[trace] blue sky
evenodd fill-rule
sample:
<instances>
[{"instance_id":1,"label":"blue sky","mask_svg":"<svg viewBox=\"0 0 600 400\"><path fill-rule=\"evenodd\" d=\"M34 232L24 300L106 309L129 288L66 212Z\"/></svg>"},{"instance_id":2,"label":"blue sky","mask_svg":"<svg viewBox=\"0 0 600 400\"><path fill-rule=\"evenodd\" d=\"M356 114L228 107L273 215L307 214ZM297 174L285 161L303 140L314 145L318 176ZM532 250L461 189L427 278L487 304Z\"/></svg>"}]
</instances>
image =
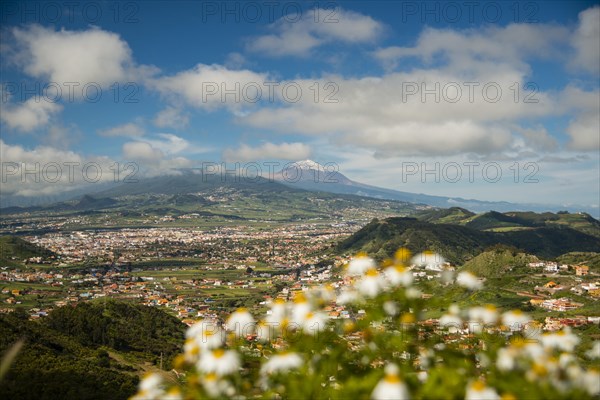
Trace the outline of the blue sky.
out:
<instances>
[{"instance_id":1,"label":"blue sky","mask_svg":"<svg viewBox=\"0 0 600 400\"><path fill-rule=\"evenodd\" d=\"M344 174L357 181L405 191L470 198L599 207L600 9L597 2L558 1L540 2L411 2L407 1L279 2L16 2L6 1L0 6L2 106L0 122L2 163L46 164L56 162L97 163L111 180L110 165L136 162L142 175L173 174L177 168L201 166L203 162L241 163L275 161L282 163L310 158L323 163L335 163ZM86 180L26 182L3 168L4 193L34 196L72 189Z\"/></svg>"}]
</instances>

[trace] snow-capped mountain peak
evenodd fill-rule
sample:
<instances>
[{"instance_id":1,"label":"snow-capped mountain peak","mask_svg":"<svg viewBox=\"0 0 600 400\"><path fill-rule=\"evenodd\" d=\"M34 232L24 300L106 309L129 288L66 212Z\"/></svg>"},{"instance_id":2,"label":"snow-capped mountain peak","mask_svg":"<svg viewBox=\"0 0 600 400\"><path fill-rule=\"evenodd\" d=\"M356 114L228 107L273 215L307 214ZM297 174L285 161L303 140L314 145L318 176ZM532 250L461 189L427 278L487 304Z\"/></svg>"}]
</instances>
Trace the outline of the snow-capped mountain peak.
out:
<instances>
[{"instance_id":1,"label":"snow-capped mountain peak","mask_svg":"<svg viewBox=\"0 0 600 400\"><path fill-rule=\"evenodd\" d=\"M308 160L298 161L293 164L297 167L297 168L305 170L323 170L323 166L313 160L307 159Z\"/></svg>"}]
</instances>

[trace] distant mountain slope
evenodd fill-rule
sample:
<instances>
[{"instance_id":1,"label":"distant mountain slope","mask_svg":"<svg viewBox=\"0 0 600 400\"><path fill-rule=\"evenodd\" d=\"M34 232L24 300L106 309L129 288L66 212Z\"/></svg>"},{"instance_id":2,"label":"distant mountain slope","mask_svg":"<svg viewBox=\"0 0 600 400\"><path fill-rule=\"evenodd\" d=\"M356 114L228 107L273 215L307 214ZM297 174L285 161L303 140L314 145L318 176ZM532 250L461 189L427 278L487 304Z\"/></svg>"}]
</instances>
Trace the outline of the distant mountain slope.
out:
<instances>
[{"instance_id":1,"label":"distant mountain slope","mask_svg":"<svg viewBox=\"0 0 600 400\"><path fill-rule=\"evenodd\" d=\"M391 257L397 248L404 246L416 253L427 249L435 251L441 254L452 263L461 264L479 254L489 247L498 244L507 245L544 258L553 258L565 253L576 251L600 252L600 239L567 227L553 226L546 226L524 230L518 230L503 232L488 232L454 224L435 224L411 218L389 218L382 221L374 220L338 245L338 252L353 252L364 251L378 258Z\"/></svg>"},{"instance_id":2,"label":"distant mountain slope","mask_svg":"<svg viewBox=\"0 0 600 400\"><path fill-rule=\"evenodd\" d=\"M18 228L8 215L26 213L76 215L111 214L111 220L122 222L126 225L134 226L147 225L155 217L178 217L193 214L202 221L208 221L216 225L234 220L273 221L291 222L309 219L331 219L351 215L363 218L371 216L375 213L384 213L388 215L411 214L418 209L425 209L429 206L359 196L309 191L284 185L278 182L262 178L252 179L235 179L231 176L210 175L204 177L200 174L190 171L181 171L180 175L145 178L133 183L124 183L108 190L69 201L32 209L22 208L3 209L0 218L8 232Z\"/></svg>"},{"instance_id":3,"label":"distant mountain slope","mask_svg":"<svg viewBox=\"0 0 600 400\"><path fill-rule=\"evenodd\" d=\"M435 223L453 223L479 230L504 232L508 231L529 229L543 227L567 227L595 237L600 238L600 222L588 214L584 213L569 213L565 212L553 213L516 212L512 211L503 213L492 211L479 214L473 214L459 208L452 208L444 210L425 210L414 216L420 220Z\"/></svg>"},{"instance_id":4,"label":"distant mountain slope","mask_svg":"<svg viewBox=\"0 0 600 400\"><path fill-rule=\"evenodd\" d=\"M526 211L557 211L568 209L575 211L585 211L597 214L599 210L581 206L568 207L557 205L549 205L528 203L520 204L503 201L485 201L455 197L437 196L418 193L413 193L378 187L351 180L336 169L337 165L323 165L311 160L303 160L291 164L275 174L275 179L288 186L314 191L319 191L342 194L349 194L421 204L444 208L458 207L477 212L493 210L502 212L519 210Z\"/></svg>"}]
</instances>

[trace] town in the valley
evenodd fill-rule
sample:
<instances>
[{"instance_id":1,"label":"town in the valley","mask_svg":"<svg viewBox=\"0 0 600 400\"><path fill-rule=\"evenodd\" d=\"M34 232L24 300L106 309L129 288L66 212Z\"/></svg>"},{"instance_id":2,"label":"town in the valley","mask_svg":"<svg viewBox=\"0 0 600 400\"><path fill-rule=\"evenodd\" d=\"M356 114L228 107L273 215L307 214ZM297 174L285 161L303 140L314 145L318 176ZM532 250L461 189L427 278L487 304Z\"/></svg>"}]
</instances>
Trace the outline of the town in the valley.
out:
<instances>
[{"instance_id":1,"label":"town in the valley","mask_svg":"<svg viewBox=\"0 0 600 400\"><path fill-rule=\"evenodd\" d=\"M352 282L342 273L351 256L328 255L327 251L339 240L358 230L357 223L341 223L325 224L305 223L281 225L270 230L252 226L221 227L207 230L165 227L81 230L28 235L22 238L52 252L52 256L39 255L16 261L25 262L19 269L3 265L0 271L0 312L7 313L19 308L29 313L30 319L44 318L53 308L109 298L133 301L151 307L160 307L189 326L200 319L222 321L226 314L239 307L247 308L256 315L264 313L270 303L277 299L292 300L300 293L318 285L325 285L339 292ZM596 304L600 299L600 276L585 265L573 265L549 261L540 260L526 264L537 283L516 293L523 297L522 306L533 312L544 330L559 330L566 326L579 327L600 322L600 313L589 312L590 308L570 297L584 298L588 304ZM446 263L437 267L409 266L416 284L429 281L448 271L454 271L456 266ZM329 319L361 318L361 310L352 310L334 301L326 307ZM423 323L436 326L440 316L434 314ZM466 325L457 332L469 336L469 329ZM435 294L423 291L421 297L428 298Z\"/></svg>"}]
</instances>

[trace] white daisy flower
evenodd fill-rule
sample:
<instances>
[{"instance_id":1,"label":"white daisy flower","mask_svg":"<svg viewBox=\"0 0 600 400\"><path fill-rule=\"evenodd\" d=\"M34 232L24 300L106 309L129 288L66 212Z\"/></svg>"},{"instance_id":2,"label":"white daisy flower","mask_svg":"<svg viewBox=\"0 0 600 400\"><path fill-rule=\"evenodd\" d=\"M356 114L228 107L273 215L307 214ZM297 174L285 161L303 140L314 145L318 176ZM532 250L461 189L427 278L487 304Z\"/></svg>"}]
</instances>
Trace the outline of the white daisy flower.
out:
<instances>
[{"instance_id":1,"label":"white daisy flower","mask_svg":"<svg viewBox=\"0 0 600 400\"><path fill-rule=\"evenodd\" d=\"M302 293L298 293L294 299L291 311L291 322L297 326L303 325L305 318L307 314L313 311L310 304Z\"/></svg>"},{"instance_id":2,"label":"white daisy flower","mask_svg":"<svg viewBox=\"0 0 600 400\"><path fill-rule=\"evenodd\" d=\"M532 320L528 315L524 313L520 310L512 310L506 312L502 314L502 324L506 326L513 331L522 330L528 322Z\"/></svg>"},{"instance_id":3,"label":"white daisy flower","mask_svg":"<svg viewBox=\"0 0 600 400\"><path fill-rule=\"evenodd\" d=\"M600 341L594 341L594 342L591 349L586 352L586 356L591 359L599 359L600 357Z\"/></svg>"},{"instance_id":4,"label":"white daisy flower","mask_svg":"<svg viewBox=\"0 0 600 400\"><path fill-rule=\"evenodd\" d=\"M409 393L407 388L398 375L398 369L396 365L392 364L387 364L384 378L379 381L375 387L371 395L371 399L376 400L404 400L410 398Z\"/></svg>"},{"instance_id":5,"label":"white daisy flower","mask_svg":"<svg viewBox=\"0 0 600 400\"><path fill-rule=\"evenodd\" d=\"M424 252L420 253L413 257L411 261L414 265L440 269L445 262L445 259L440 255L436 253L429 251Z\"/></svg>"},{"instance_id":6,"label":"white daisy flower","mask_svg":"<svg viewBox=\"0 0 600 400\"><path fill-rule=\"evenodd\" d=\"M365 296L370 297L374 297L378 295L385 287L385 282L380 274L374 269L369 269L365 274L360 280L355 283L356 288L359 292Z\"/></svg>"},{"instance_id":7,"label":"white daisy flower","mask_svg":"<svg viewBox=\"0 0 600 400\"><path fill-rule=\"evenodd\" d=\"M361 276L370 269L372 269L376 267L375 261L371 258L364 255L358 255L349 262L346 274L350 276Z\"/></svg>"},{"instance_id":8,"label":"white daisy flower","mask_svg":"<svg viewBox=\"0 0 600 400\"><path fill-rule=\"evenodd\" d=\"M235 394L235 390L233 386L228 381L221 379L214 373L209 373L201 378L200 380L204 389L209 396L214 398L231 397Z\"/></svg>"},{"instance_id":9,"label":"white daisy flower","mask_svg":"<svg viewBox=\"0 0 600 400\"><path fill-rule=\"evenodd\" d=\"M264 321L260 321L256 326L257 340L265 343L273 341L277 336L277 332L278 324Z\"/></svg>"},{"instance_id":10,"label":"white daisy flower","mask_svg":"<svg viewBox=\"0 0 600 400\"><path fill-rule=\"evenodd\" d=\"M288 307L288 305L285 300L281 299L276 299L275 301L271 303L270 308L270 315L275 319L281 319L285 317L287 313Z\"/></svg>"},{"instance_id":11,"label":"white daisy flower","mask_svg":"<svg viewBox=\"0 0 600 400\"><path fill-rule=\"evenodd\" d=\"M571 332L570 328L565 328L564 330L551 333L546 333L541 336L541 342L544 347L548 349L557 349L568 352L572 352L580 341L579 337Z\"/></svg>"},{"instance_id":12,"label":"white daisy flower","mask_svg":"<svg viewBox=\"0 0 600 400\"><path fill-rule=\"evenodd\" d=\"M167 393L162 396L161 400L182 400L183 398L178 388L171 388Z\"/></svg>"},{"instance_id":13,"label":"white daisy flower","mask_svg":"<svg viewBox=\"0 0 600 400\"><path fill-rule=\"evenodd\" d=\"M439 320L439 326L446 329L451 333L455 333L462 329L463 322L459 315L460 311L457 305L454 304L449 307L449 313L443 315Z\"/></svg>"},{"instance_id":14,"label":"white daisy flower","mask_svg":"<svg viewBox=\"0 0 600 400\"><path fill-rule=\"evenodd\" d=\"M215 349L223 345L225 341L225 337L226 335L224 331L220 328L215 331L205 331L202 336L196 339L197 343L199 344L200 348L205 350L210 349Z\"/></svg>"},{"instance_id":15,"label":"white daisy flower","mask_svg":"<svg viewBox=\"0 0 600 400\"><path fill-rule=\"evenodd\" d=\"M184 357L187 363L195 363L197 360L200 352L200 348L195 338L189 338L185 340L184 349Z\"/></svg>"},{"instance_id":16,"label":"white daisy flower","mask_svg":"<svg viewBox=\"0 0 600 400\"><path fill-rule=\"evenodd\" d=\"M240 308L231 314L228 319L226 325L227 330L234 332L237 337L244 337L253 333L255 328L255 321L251 314L244 308Z\"/></svg>"},{"instance_id":17,"label":"white daisy flower","mask_svg":"<svg viewBox=\"0 0 600 400\"><path fill-rule=\"evenodd\" d=\"M302 359L298 354L294 353L282 353L284 354L275 355L270 358L265 364L263 364L260 370L261 375L272 375L270 374L285 372L290 370L299 368L303 363Z\"/></svg>"},{"instance_id":18,"label":"white daisy flower","mask_svg":"<svg viewBox=\"0 0 600 400\"><path fill-rule=\"evenodd\" d=\"M406 289L406 294L407 298L412 299L416 299L421 298L422 294L422 292L418 289L414 287L410 287Z\"/></svg>"},{"instance_id":19,"label":"white daisy flower","mask_svg":"<svg viewBox=\"0 0 600 400\"><path fill-rule=\"evenodd\" d=\"M317 312L310 312L306 314L302 323L302 328L304 332L310 335L314 335L323 330L327 322L327 317L323 313Z\"/></svg>"},{"instance_id":20,"label":"white daisy flower","mask_svg":"<svg viewBox=\"0 0 600 400\"><path fill-rule=\"evenodd\" d=\"M413 281L413 273L409 270L403 266L399 265L394 265L396 266L391 266L385 269L384 272L385 276L390 283L394 286L402 285L406 287L411 285Z\"/></svg>"},{"instance_id":21,"label":"white daisy flower","mask_svg":"<svg viewBox=\"0 0 600 400\"><path fill-rule=\"evenodd\" d=\"M485 383L481 381L476 381L469 384L466 391L465 400L499 400L500 398L496 390L485 385Z\"/></svg>"},{"instance_id":22,"label":"white daisy flower","mask_svg":"<svg viewBox=\"0 0 600 400\"><path fill-rule=\"evenodd\" d=\"M528 356L529 358L533 360L537 360L542 359L545 355L546 354L544 349L539 343L535 342L531 342L529 343L525 343L523 347L520 349L524 355Z\"/></svg>"},{"instance_id":23,"label":"white daisy flower","mask_svg":"<svg viewBox=\"0 0 600 400\"><path fill-rule=\"evenodd\" d=\"M186 332L186 338L195 338L202 335L205 331L213 331L217 329L218 325L216 322L204 320L200 320L191 326Z\"/></svg>"},{"instance_id":24,"label":"white daisy flower","mask_svg":"<svg viewBox=\"0 0 600 400\"><path fill-rule=\"evenodd\" d=\"M516 365L516 358L517 354L513 350L509 348L500 348L497 353L496 366L499 370L504 371L509 371L514 369Z\"/></svg>"},{"instance_id":25,"label":"white daisy flower","mask_svg":"<svg viewBox=\"0 0 600 400\"><path fill-rule=\"evenodd\" d=\"M150 373L141 380L139 384L139 388L138 392L132 399L146 400L150 400L162 398L164 394L164 390L162 389L162 385L163 381L162 376L157 373Z\"/></svg>"},{"instance_id":26,"label":"white daisy flower","mask_svg":"<svg viewBox=\"0 0 600 400\"><path fill-rule=\"evenodd\" d=\"M456 281L457 281L457 284L470 290L480 290L483 286L482 282L480 281L478 277L471 273L466 271L461 271L463 272L458 273Z\"/></svg>"},{"instance_id":27,"label":"white daisy flower","mask_svg":"<svg viewBox=\"0 0 600 400\"><path fill-rule=\"evenodd\" d=\"M499 316L495 306L491 305L487 305L484 307L476 307L470 308L468 312L469 318L469 328L471 332L480 333L484 330L483 329L488 327L493 326L497 323Z\"/></svg>"},{"instance_id":28,"label":"white daisy flower","mask_svg":"<svg viewBox=\"0 0 600 400\"><path fill-rule=\"evenodd\" d=\"M202 353L201 357L196 366L198 370L207 373L213 373L219 376L227 375L238 371L240 364L240 360L238 354L232 350L218 349Z\"/></svg>"},{"instance_id":29,"label":"white daisy flower","mask_svg":"<svg viewBox=\"0 0 600 400\"><path fill-rule=\"evenodd\" d=\"M351 304L357 302L360 298L360 296L358 292L354 290L350 289L345 289L347 290L342 290L340 294L337 297L336 302L338 305L342 305Z\"/></svg>"},{"instance_id":30,"label":"white daisy flower","mask_svg":"<svg viewBox=\"0 0 600 400\"><path fill-rule=\"evenodd\" d=\"M394 316L398 314L399 310L397 303L393 301L389 300L385 302L384 301L383 308L387 315L392 316Z\"/></svg>"},{"instance_id":31,"label":"white daisy flower","mask_svg":"<svg viewBox=\"0 0 600 400\"><path fill-rule=\"evenodd\" d=\"M582 375L581 380L581 386L592 396L597 396L600 392L600 373L596 370L589 370Z\"/></svg>"},{"instance_id":32,"label":"white daisy flower","mask_svg":"<svg viewBox=\"0 0 600 400\"><path fill-rule=\"evenodd\" d=\"M224 343L225 337L225 332L221 329L217 323L210 321L200 321L190 327L186 333L186 337L195 340L198 346L202 349L213 349L219 347Z\"/></svg>"}]
</instances>

